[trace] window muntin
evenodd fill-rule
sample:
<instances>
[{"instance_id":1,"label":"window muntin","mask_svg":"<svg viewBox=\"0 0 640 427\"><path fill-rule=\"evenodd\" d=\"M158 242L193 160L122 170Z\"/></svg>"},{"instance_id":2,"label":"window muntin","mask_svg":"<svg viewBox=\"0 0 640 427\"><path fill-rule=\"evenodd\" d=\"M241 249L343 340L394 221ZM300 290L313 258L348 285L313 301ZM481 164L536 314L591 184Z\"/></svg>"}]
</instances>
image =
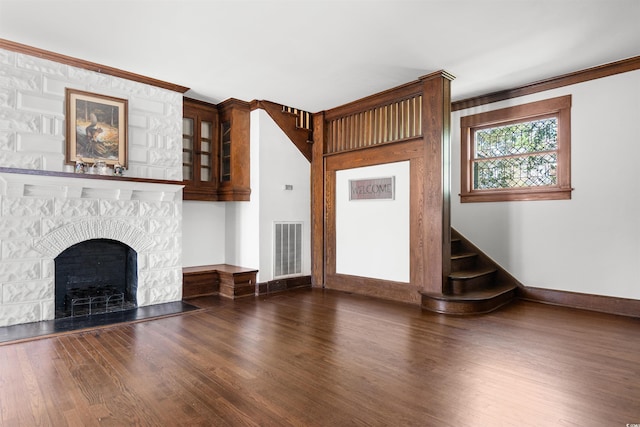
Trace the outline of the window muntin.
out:
<instances>
[{"instance_id":1,"label":"window muntin","mask_svg":"<svg viewBox=\"0 0 640 427\"><path fill-rule=\"evenodd\" d=\"M557 182L557 130L558 118L554 116L529 121L497 126L474 128L473 165L473 186L474 190L483 189L514 188L540 186L555 186Z\"/></svg>"},{"instance_id":2,"label":"window muntin","mask_svg":"<svg viewBox=\"0 0 640 427\"><path fill-rule=\"evenodd\" d=\"M461 170L461 202L517 200L570 199L570 114L571 96L566 96L483 113L461 118L462 159Z\"/></svg>"}]
</instances>

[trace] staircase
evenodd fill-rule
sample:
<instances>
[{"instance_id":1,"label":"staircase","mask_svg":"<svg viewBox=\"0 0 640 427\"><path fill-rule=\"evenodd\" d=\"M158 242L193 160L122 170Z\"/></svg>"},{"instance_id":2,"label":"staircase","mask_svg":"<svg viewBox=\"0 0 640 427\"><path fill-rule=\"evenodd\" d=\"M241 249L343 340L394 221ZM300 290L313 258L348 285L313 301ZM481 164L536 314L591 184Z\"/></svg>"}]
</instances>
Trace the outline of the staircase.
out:
<instances>
[{"instance_id":1,"label":"staircase","mask_svg":"<svg viewBox=\"0 0 640 427\"><path fill-rule=\"evenodd\" d=\"M423 293L421 307L426 310L441 313L463 315L487 313L507 304L515 298L519 284L516 279L511 276L455 230L451 229L451 272L443 284L443 294L435 294Z\"/></svg>"},{"instance_id":2,"label":"staircase","mask_svg":"<svg viewBox=\"0 0 640 427\"><path fill-rule=\"evenodd\" d=\"M313 115L308 112L290 107L284 106L268 101L257 101L258 106L266 111L269 115L288 137L305 157L309 161L311 161L313 136L312 126Z\"/></svg>"}]
</instances>

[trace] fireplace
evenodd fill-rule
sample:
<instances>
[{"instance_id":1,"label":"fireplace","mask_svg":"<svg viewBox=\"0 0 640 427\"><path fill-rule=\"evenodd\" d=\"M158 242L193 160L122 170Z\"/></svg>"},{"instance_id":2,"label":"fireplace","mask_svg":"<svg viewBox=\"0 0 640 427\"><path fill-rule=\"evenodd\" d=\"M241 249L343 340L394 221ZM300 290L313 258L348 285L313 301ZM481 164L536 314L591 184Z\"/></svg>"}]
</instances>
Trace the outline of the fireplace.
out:
<instances>
[{"instance_id":1,"label":"fireplace","mask_svg":"<svg viewBox=\"0 0 640 427\"><path fill-rule=\"evenodd\" d=\"M137 306L137 252L124 243L108 239L90 239L76 244L66 249L55 258L55 318L75 317L131 309Z\"/></svg>"},{"instance_id":2,"label":"fireplace","mask_svg":"<svg viewBox=\"0 0 640 427\"><path fill-rule=\"evenodd\" d=\"M71 311L82 313L147 306L182 300L182 243L181 232L182 185L163 182L147 182L137 179L101 179L61 173L36 174L0 171L0 254L0 327L49 320L69 316Z\"/></svg>"}]
</instances>

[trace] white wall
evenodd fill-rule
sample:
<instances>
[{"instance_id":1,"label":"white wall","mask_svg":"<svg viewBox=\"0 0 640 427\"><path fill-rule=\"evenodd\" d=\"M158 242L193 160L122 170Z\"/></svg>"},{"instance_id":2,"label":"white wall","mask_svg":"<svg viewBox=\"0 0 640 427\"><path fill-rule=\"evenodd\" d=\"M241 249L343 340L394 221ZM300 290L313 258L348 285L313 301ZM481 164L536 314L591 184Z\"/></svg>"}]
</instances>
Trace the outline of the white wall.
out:
<instances>
[{"instance_id":1,"label":"white wall","mask_svg":"<svg viewBox=\"0 0 640 427\"><path fill-rule=\"evenodd\" d=\"M410 247L410 212L409 199L410 167L408 161L343 170L336 171L336 273L403 282L410 282L410 261L409 257ZM349 200L349 179L371 179L395 176L395 200Z\"/></svg>"},{"instance_id":2,"label":"white wall","mask_svg":"<svg viewBox=\"0 0 640 427\"><path fill-rule=\"evenodd\" d=\"M258 109L251 112L251 201L230 203L227 218L227 262L246 267L259 268L257 282L266 282L273 279L273 221L303 221L303 275L310 275L310 164L283 132L264 110ZM293 190L285 191L281 188L286 184L293 185Z\"/></svg>"},{"instance_id":3,"label":"white wall","mask_svg":"<svg viewBox=\"0 0 640 427\"><path fill-rule=\"evenodd\" d=\"M236 202L227 203L226 227L227 243L225 250L227 263L243 267L259 269L261 256L259 247L260 187L259 171L261 166L260 161L260 145L259 120L255 110L251 113L250 122L250 186L251 190L250 201ZM256 280L260 283L263 272L259 270Z\"/></svg>"},{"instance_id":4,"label":"white wall","mask_svg":"<svg viewBox=\"0 0 640 427\"><path fill-rule=\"evenodd\" d=\"M251 121L259 124L259 149L260 167L259 171L260 227L260 281L264 282L273 279L273 254L274 250L273 234L274 222L302 222L303 234L303 256L302 275L310 275L311 267L310 238L310 163L264 110L255 110L252 114ZM284 190L284 185L291 185L293 190Z\"/></svg>"},{"instance_id":5,"label":"white wall","mask_svg":"<svg viewBox=\"0 0 640 427\"><path fill-rule=\"evenodd\" d=\"M637 265L640 260L640 199L638 165L640 150L637 134L637 124L640 117L640 71L634 71L540 93L456 112L452 116L452 221L452 225L501 265L526 286L635 299L640 299L640 281L637 275ZM460 190L460 117L505 107L558 96L571 93L572 179L572 200L480 203L460 203L457 195Z\"/></svg>"},{"instance_id":6,"label":"white wall","mask_svg":"<svg viewBox=\"0 0 640 427\"><path fill-rule=\"evenodd\" d=\"M226 238L226 202L184 201L182 205L183 219L182 233L183 241L183 267L225 263L226 256L225 252Z\"/></svg>"}]
</instances>

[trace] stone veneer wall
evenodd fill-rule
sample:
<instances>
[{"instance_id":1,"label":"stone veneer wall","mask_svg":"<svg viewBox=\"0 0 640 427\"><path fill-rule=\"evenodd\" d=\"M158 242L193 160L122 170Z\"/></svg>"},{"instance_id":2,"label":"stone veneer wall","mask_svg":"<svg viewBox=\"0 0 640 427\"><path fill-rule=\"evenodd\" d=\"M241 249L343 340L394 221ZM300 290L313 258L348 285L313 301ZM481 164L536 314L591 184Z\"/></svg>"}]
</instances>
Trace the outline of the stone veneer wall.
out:
<instances>
[{"instance_id":1,"label":"stone veneer wall","mask_svg":"<svg viewBox=\"0 0 640 427\"><path fill-rule=\"evenodd\" d=\"M116 240L127 244L137 252L138 268L138 305L142 306L180 300L182 296L182 232L181 228L182 210L182 185L176 185L88 179L73 177L58 177L23 174L0 173L0 326L53 319L55 315L55 257L65 249L81 241L100 238Z\"/></svg>"},{"instance_id":2,"label":"stone veneer wall","mask_svg":"<svg viewBox=\"0 0 640 427\"><path fill-rule=\"evenodd\" d=\"M0 173L0 326L54 319L54 257L66 247L87 239L104 238L122 241L138 252L138 302L140 306L180 300L182 293L182 185L157 184L107 180ZM50 171L65 171L65 87L128 100L128 169L124 176L182 182L182 94L161 88L67 65L21 53L0 49L0 167Z\"/></svg>"},{"instance_id":3,"label":"stone veneer wall","mask_svg":"<svg viewBox=\"0 0 640 427\"><path fill-rule=\"evenodd\" d=\"M65 158L65 88L71 88L128 100L128 168L126 176L182 181L182 94L157 87L99 73L16 52L0 49L0 166L38 170L63 171Z\"/></svg>"}]
</instances>

